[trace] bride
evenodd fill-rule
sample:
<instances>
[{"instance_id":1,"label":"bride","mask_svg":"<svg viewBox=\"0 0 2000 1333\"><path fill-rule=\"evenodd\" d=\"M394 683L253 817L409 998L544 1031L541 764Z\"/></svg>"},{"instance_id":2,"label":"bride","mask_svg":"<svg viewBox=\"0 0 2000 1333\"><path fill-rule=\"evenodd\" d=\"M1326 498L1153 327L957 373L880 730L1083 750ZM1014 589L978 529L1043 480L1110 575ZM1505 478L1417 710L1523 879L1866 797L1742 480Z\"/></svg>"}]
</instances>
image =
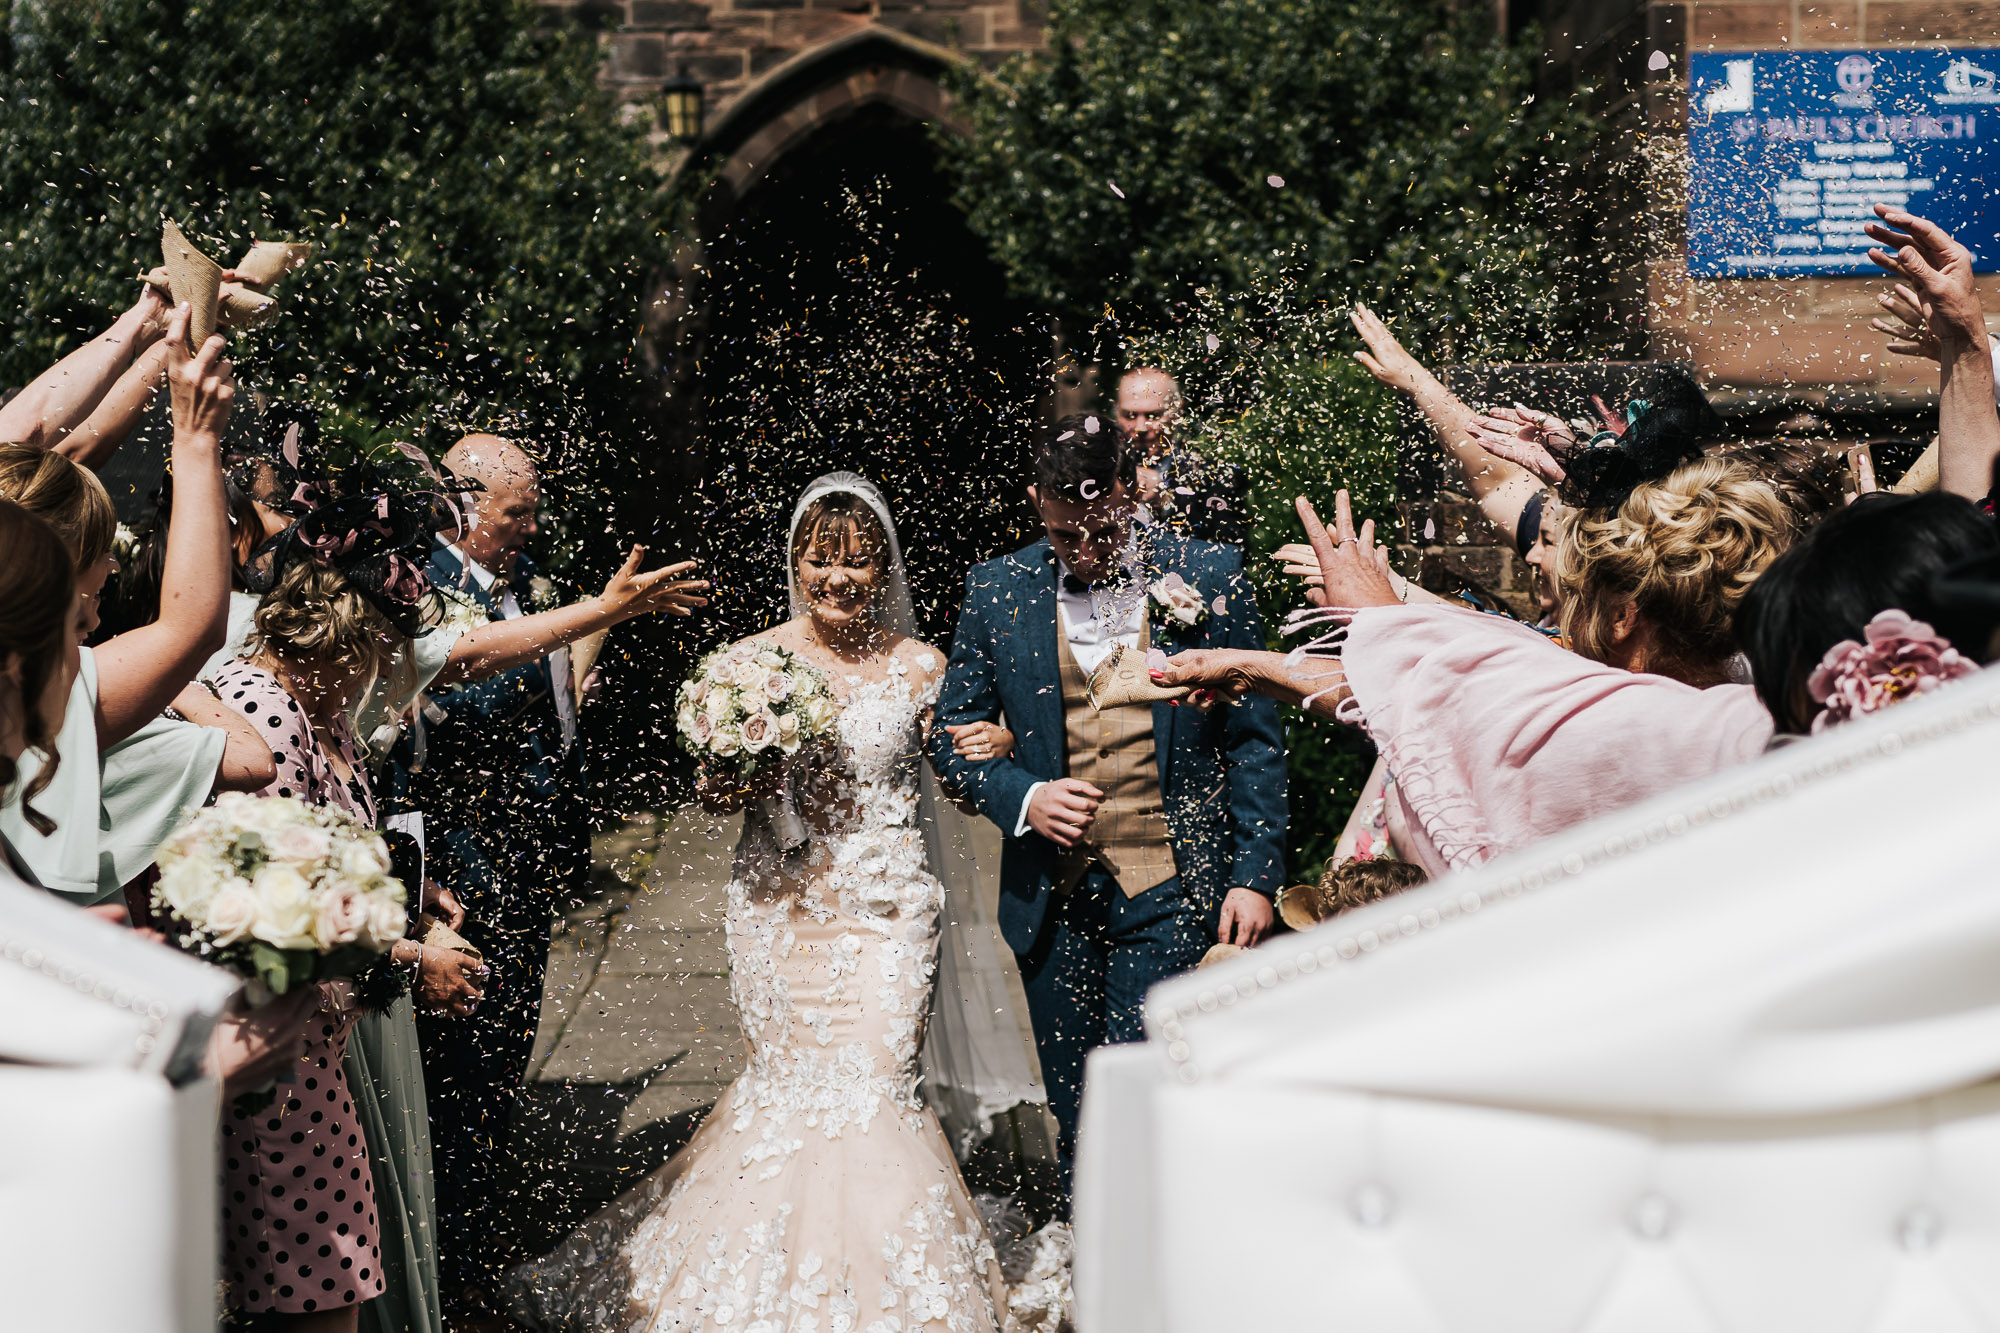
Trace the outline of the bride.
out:
<instances>
[{"instance_id":1,"label":"bride","mask_svg":"<svg viewBox=\"0 0 2000 1333\"><path fill-rule=\"evenodd\" d=\"M938 963L943 891L925 847L935 807L920 785L919 753L944 670L943 654L907 634L915 621L893 525L879 491L860 477L839 472L812 483L794 511L789 548L792 619L747 641L783 645L825 672L840 706L837 750L797 763L766 791L729 791L704 779L701 794L710 810L748 809L728 891L727 928L732 990L749 1046L749 1063L687 1146L646 1182L514 1278L516 1313L543 1328L831 1333L991 1332L1007 1325L1006 1293L992 1243L961 1178L948 1140L918 1094L919 1056ZM783 851L765 812L780 783L809 830L805 846Z\"/></svg>"}]
</instances>

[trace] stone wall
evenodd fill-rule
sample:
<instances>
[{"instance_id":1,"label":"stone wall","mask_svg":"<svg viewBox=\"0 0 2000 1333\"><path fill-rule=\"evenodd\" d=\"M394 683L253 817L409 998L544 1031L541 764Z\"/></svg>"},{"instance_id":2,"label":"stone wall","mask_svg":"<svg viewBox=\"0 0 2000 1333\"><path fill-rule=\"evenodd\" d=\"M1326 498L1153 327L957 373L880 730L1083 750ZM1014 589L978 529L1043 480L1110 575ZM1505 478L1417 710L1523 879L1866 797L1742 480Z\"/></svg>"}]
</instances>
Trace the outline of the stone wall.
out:
<instances>
[{"instance_id":1,"label":"stone wall","mask_svg":"<svg viewBox=\"0 0 2000 1333\"><path fill-rule=\"evenodd\" d=\"M805 52L873 25L967 53L991 66L1013 53L1040 47L1046 10L1044 0L547 0L543 7L553 21L588 24L604 33L606 84L638 114L657 115L656 92L682 69L703 85L710 121L757 79ZM664 142L664 132L655 117L654 131Z\"/></svg>"}]
</instances>

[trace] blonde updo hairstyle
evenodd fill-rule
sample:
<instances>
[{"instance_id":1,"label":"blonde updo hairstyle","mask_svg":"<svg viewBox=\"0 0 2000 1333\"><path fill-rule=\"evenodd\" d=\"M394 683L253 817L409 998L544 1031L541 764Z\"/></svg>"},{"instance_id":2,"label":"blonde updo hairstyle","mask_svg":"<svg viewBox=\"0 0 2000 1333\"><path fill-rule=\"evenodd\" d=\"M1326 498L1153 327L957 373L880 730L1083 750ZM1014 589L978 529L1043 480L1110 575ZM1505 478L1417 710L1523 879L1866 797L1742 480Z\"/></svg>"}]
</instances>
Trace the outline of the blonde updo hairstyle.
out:
<instances>
[{"instance_id":1,"label":"blonde updo hairstyle","mask_svg":"<svg viewBox=\"0 0 2000 1333\"><path fill-rule=\"evenodd\" d=\"M370 682L385 676L404 640L384 616L352 586L339 571L307 558L290 563L261 601L255 616L257 645L282 660L325 673Z\"/></svg>"},{"instance_id":2,"label":"blonde updo hairstyle","mask_svg":"<svg viewBox=\"0 0 2000 1333\"><path fill-rule=\"evenodd\" d=\"M1737 649L1732 629L1735 612L1752 583L1791 544L1795 518L1774 487L1743 462L1713 457L1687 462L1661 480L1640 484L1616 510L1565 509L1556 551L1555 577L1560 596L1559 625L1575 651L1593 660L1608 661L1616 645L1616 626L1630 603L1652 630L1656 653L1646 670L1696 683L1710 683Z\"/></svg>"},{"instance_id":3,"label":"blonde updo hairstyle","mask_svg":"<svg viewBox=\"0 0 2000 1333\"><path fill-rule=\"evenodd\" d=\"M45 521L65 544L79 574L91 569L111 553L116 539L117 516L108 492L95 474L61 454L22 444L0 444L0 495Z\"/></svg>"}]
</instances>

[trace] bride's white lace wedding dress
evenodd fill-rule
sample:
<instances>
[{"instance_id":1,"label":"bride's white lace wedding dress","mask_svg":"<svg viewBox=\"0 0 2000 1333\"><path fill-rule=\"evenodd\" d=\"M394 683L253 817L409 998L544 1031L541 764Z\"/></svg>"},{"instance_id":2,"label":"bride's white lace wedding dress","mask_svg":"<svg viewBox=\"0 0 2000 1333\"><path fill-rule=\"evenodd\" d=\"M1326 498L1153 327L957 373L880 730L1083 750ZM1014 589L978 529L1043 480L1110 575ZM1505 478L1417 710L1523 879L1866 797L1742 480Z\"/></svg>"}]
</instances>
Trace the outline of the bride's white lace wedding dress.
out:
<instances>
[{"instance_id":1,"label":"bride's white lace wedding dress","mask_svg":"<svg viewBox=\"0 0 2000 1333\"><path fill-rule=\"evenodd\" d=\"M918 795L921 731L943 675L933 651L906 640L878 679L841 677L840 745L795 778L794 799L812 835L803 849L782 854L761 815L748 813L728 893L727 928L732 990L749 1044L749 1063L681 1154L544 1259L516 1271L516 1313L546 1328L753 1333L904 1333L1001 1329L1008 1322L1000 1266L938 1122L917 1095L918 1053L936 966L941 889L926 865Z\"/></svg>"}]
</instances>

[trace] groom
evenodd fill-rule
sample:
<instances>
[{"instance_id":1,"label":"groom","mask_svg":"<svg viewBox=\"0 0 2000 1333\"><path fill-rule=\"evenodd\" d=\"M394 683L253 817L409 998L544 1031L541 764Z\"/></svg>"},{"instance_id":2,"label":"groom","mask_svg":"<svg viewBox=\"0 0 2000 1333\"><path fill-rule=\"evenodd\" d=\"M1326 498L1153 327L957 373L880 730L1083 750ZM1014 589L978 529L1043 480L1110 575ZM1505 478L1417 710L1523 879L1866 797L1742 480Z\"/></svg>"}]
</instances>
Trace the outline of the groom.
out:
<instances>
[{"instance_id":1,"label":"groom","mask_svg":"<svg viewBox=\"0 0 2000 1333\"><path fill-rule=\"evenodd\" d=\"M1030 497L1045 526L1046 540L972 568L929 748L936 769L1004 832L999 927L1019 962L1066 1175L1073 1155L1084 1058L1097 1045L1142 1039L1141 1004L1149 985L1191 967L1217 941L1253 945L1268 931L1283 870L1287 798L1282 736L1274 705L1260 697L1206 711L1165 702L1096 710L1084 696L1088 675L1119 644L1129 651L1266 646L1240 552L1145 524L1136 502L1137 457L1106 418L1076 415L1058 421L1036 449ZM1018 739L1012 756L975 762L956 756L948 729L1003 714ZM1169 575L1180 576L1180 617L1167 606Z\"/></svg>"}]
</instances>

